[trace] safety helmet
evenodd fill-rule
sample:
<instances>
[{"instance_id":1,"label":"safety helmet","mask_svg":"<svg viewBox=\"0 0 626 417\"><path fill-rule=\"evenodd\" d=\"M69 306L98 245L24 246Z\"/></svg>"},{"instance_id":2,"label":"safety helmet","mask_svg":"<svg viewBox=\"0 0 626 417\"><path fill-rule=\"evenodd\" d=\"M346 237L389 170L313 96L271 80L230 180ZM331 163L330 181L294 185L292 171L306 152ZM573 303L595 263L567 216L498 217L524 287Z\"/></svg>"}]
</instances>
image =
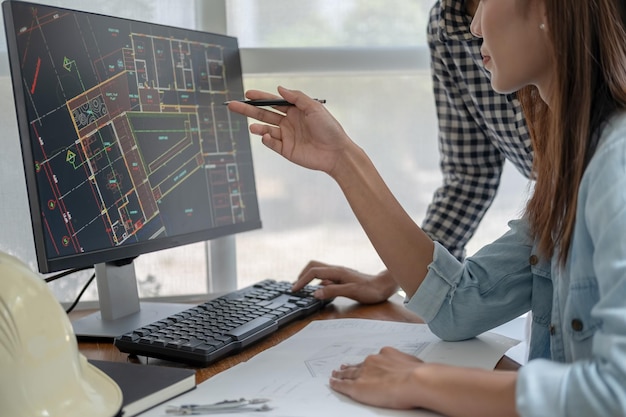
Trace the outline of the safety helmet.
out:
<instances>
[{"instance_id":1,"label":"safety helmet","mask_svg":"<svg viewBox=\"0 0 626 417\"><path fill-rule=\"evenodd\" d=\"M121 414L122 393L119 387L110 377L88 362L78 350L77 342L70 322L65 312L43 280L26 265L13 256L0 252L0 416L15 417L113 417Z\"/></svg>"}]
</instances>

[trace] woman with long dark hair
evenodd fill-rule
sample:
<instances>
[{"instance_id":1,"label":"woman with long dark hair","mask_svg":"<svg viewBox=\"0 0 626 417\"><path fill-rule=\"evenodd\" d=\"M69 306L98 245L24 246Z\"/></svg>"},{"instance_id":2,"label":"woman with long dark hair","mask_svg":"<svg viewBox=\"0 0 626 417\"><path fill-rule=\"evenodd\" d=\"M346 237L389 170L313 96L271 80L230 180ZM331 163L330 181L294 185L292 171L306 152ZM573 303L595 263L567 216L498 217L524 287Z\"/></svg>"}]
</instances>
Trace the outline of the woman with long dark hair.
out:
<instances>
[{"instance_id":1,"label":"woman with long dark hair","mask_svg":"<svg viewBox=\"0 0 626 417\"><path fill-rule=\"evenodd\" d=\"M279 88L279 95L294 105L268 110L232 102L228 108L265 123L250 125L251 132L262 136L263 144L296 164L327 173L337 182L382 260L407 295L406 306L421 316L435 334L445 340L468 339L531 310L533 314L529 362L518 371L488 371L421 362L414 357L386 347L360 364L343 366L330 377L331 388L367 404L400 409L427 408L451 416L626 416L626 4L621 0L512 0L481 0L470 30L484 41L481 50L494 90L503 93L519 92L533 141L535 189L522 218L509 222L510 231L462 263L431 239L409 217L391 193L368 157L323 106L300 92ZM274 97L267 92L249 91L247 97L253 99Z\"/></svg>"}]
</instances>

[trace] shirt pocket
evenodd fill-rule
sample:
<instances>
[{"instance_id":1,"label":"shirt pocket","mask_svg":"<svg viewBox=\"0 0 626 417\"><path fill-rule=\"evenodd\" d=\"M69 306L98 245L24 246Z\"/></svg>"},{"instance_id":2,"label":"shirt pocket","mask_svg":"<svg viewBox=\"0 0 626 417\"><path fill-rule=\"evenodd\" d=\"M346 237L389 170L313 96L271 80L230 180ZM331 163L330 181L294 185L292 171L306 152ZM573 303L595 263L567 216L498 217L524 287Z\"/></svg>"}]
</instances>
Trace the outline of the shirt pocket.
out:
<instances>
[{"instance_id":1,"label":"shirt pocket","mask_svg":"<svg viewBox=\"0 0 626 417\"><path fill-rule=\"evenodd\" d=\"M568 298L563 316L565 321L563 324L566 334L570 337L572 341L579 343L591 343L590 337L594 335L597 330L601 328L602 324L602 320L598 318L592 317L591 310L597 303L599 299L599 292L597 282L593 281L587 281L574 284L570 286ZM591 345L587 346L590 352Z\"/></svg>"}]
</instances>

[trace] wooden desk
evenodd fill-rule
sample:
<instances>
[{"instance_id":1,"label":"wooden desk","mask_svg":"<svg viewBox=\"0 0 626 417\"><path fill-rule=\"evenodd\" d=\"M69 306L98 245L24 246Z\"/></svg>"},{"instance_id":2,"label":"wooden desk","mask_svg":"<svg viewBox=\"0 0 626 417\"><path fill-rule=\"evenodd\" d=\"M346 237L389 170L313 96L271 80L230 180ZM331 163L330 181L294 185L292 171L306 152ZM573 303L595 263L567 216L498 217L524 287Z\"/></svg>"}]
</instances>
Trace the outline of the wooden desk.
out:
<instances>
[{"instance_id":1,"label":"wooden desk","mask_svg":"<svg viewBox=\"0 0 626 417\"><path fill-rule=\"evenodd\" d=\"M340 297L335 300L323 310L309 317L287 325L274 334L250 346L240 353L227 357L205 368L196 368L196 382L201 383L212 376L254 356L260 352L277 344L296 333L313 320L347 318L363 318L404 322L421 323L421 319L402 306L402 301L399 296L384 303L373 305L362 305L350 300ZM111 361L129 361L146 363L146 358L137 359L119 351L112 343L100 342L79 342L79 350L89 359L95 359ZM495 368L513 370L519 367L516 362L505 356L499 362ZM147 363L171 366L188 367L184 365L150 358Z\"/></svg>"}]
</instances>

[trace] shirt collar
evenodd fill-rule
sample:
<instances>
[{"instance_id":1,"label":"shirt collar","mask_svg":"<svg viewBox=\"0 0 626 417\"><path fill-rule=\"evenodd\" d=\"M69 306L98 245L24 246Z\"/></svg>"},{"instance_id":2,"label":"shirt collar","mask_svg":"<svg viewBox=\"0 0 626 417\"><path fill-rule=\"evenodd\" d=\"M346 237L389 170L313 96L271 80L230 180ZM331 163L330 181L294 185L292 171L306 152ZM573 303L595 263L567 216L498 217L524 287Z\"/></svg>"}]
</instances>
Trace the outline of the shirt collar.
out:
<instances>
[{"instance_id":1,"label":"shirt collar","mask_svg":"<svg viewBox=\"0 0 626 417\"><path fill-rule=\"evenodd\" d=\"M470 32L471 19L465 11L465 0L440 0L440 9L438 26L439 38L442 40L450 39L455 40L468 41L475 38Z\"/></svg>"}]
</instances>

